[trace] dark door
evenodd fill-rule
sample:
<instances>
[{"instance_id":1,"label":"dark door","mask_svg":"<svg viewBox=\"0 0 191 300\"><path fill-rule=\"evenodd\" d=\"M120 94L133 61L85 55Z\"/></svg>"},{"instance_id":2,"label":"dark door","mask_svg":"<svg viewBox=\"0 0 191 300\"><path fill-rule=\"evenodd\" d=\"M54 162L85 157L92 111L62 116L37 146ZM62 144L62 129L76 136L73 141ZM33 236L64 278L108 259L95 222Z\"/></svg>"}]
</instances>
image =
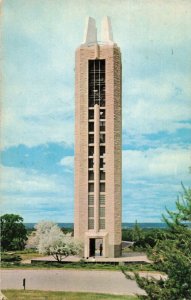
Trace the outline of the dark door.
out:
<instances>
[{"instance_id":1,"label":"dark door","mask_svg":"<svg viewBox=\"0 0 191 300\"><path fill-rule=\"evenodd\" d=\"M90 239L90 252L89 256L92 257L90 256L95 256L95 239Z\"/></svg>"}]
</instances>

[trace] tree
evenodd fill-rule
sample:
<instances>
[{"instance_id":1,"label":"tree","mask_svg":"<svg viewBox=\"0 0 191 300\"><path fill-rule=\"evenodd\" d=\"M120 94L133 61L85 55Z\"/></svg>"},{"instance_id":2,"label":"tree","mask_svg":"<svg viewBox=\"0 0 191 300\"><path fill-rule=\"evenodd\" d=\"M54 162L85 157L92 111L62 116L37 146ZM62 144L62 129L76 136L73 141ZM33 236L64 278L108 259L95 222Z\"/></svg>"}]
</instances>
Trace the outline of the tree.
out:
<instances>
[{"instance_id":1,"label":"tree","mask_svg":"<svg viewBox=\"0 0 191 300\"><path fill-rule=\"evenodd\" d=\"M2 250L20 250L24 249L26 240L27 240L27 231L23 223L23 219L21 216L14 214L6 214L0 217L1 223L1 244Z\"/></svg>"},{"instance_id":2,"label":"tree","mask_svg":"<svg viewBox=\"0 0 191 300\"><path fill-rule=\"evenodd\" d=\"M38 249L39 253L51 255L58 261L60 262L65 258L70 255L77 255L80 253L81 249L81 245L75 241L73 237L72 238L72 233L68 233L64 234L60 228L59 229L58 225L52 222L42 221L35 226L36 230L31 236L29 240L29 244Z\"/></svg>"},{"instance_id":3,"label":"tree","mask_svg":"<svg viewBox=\"0 0 191 300\"><path fill-rule=\"evenodd\" d=\"M77 255L81 252L82 248L80 244L75 242L73 236L72 238L71 233L66 233L68 234L63 234L63 237L59 239L54 243L48 247L46 249L46 253L52 255L56 260L60 262L65 258L68 256L73 255Z\"/></svg>"},{"instance_id":4,"label":"tree","mask_svg":"<svg viewBox=\"0 0 191 300\"><path fill-rule=\"evenodd\" d=\"M162 216L168 227L166 239L158 241L155 247L151 250L150 257L154 262L155 268L167 274L167 280L161 279L158 281L154 279L142 278L136 273L135 277L139 286L145 290L147 294L146 299L155 300L187 300L191 299L191 230L190 226L191 216L191 189L185 189L183 186L183 192L176 202L176 211L174 212L167 210L167 216Z\"/></svg>"},{"instance_id":5,"label":"tree","mask_svg":"<svg viewBox=\"0 0 191 300\"><path fill-rule=\"evenodd\" d=\"M125 241L130 241L134 242L132 248L137 251L147 251L149 247L153 248L158 240L163 240L166 236L166 228L140 228L138 224L136 222L133 228L123 229L122 232L122 240Z\"/></svg>"},{"instance_id":6,"label":"tree","mask_svg":"<svg viewBox=\"0 0 191 300\"><path fill-rule=\"evenodd\" d=\"M133 241L140 241L144 238L144 234L142 229L141 228L138 224L137 219L133 228Z\"/></svg>"}]
</instances>

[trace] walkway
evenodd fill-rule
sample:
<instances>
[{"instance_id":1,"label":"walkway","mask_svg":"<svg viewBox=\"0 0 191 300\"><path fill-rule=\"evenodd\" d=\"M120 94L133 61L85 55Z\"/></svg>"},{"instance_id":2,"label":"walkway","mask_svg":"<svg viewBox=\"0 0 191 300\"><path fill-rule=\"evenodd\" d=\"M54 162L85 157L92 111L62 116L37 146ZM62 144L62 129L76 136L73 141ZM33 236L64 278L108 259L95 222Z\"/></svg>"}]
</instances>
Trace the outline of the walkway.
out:
<instances>
[{"instance_id":1,"label":"walkway","mask_svg":"<svg viewBox=\"0 0 191 300\"><path fill-rule=\"evenodd\" d=\"M130 280L126 279L123 273L119 271L102 271L94 270L90 271L84 270L1 270L2 283L1 288L4 289L23 289L22 283L24 277L26 280L26 289L35 290L63 291L85 292L106 293L124 295L144 294L144 291L140 289L137 285L135 281Z\"/></svg>"},{"instance_id":2,"label":"walkway","mask_svg":"<svg viewBox=\"0 0 191 300\"><path fill-rule=\"evenodd\" d=\"M107 262L116 263L133 263L131 262L138 263L151 263L151 262L144 253L133 253L131 254L127 254L127 256L120 257L116 258L106 258L98 256L87 258L89 259L83 259L87 262L100 262L105 263L103 262L109 263ZM44 256L46 257L33 258L32 261L55 261L56 260L52 257L54 256ZM79 262L81 259L81 257L75 256L70 256L66 258L62 261L71 262ZM24 260L23 263L29 263L31 262L31 260Z\"/></svg>"}]
</instances>

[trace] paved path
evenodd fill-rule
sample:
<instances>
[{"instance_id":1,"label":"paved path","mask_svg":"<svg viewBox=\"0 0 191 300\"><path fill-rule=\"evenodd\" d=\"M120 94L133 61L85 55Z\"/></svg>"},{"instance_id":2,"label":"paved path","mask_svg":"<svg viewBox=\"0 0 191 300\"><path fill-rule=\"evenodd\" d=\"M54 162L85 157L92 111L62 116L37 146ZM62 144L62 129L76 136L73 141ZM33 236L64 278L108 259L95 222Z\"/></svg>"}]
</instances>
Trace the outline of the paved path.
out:
<instances>
[{"instance_id":1,"label":"paved path","mask_svg":"<svg viewBox=\"0 0 191 300\"><path fill-rule=\"evenodd\" d=\"M151 262L144 253L130 253L125 256L121 257L113 258L107 258L98 256L92 257L87 258L89 259L84 259L84 261L89 262L108 262L125 263L129 263L133 262L142 263L146 262L147 263L151 263ZM54 261L56 260L52 257L54 256L46 256L42 257L37 257L31 259L34 261ZM62 261L71 262L79 262L81 259L81 257L77 256L68 256ZM24 263L31 263L31 260L25 260L21 262Z\"/></svg>"},{"instance_id":2,"label":"paved path","mask_svg":"<svg viewBox=\"0 0 191 300\"><path fill-rule=\"evenodd\" d=\"M107 293L123 295L144 294L144 291L140 289L137 285L135 281L130 280L126 279L123 273L119 271L100 271L96 270L92 271L82 270L1 270L1 277L2 281L1 288L4 289L22 289L22 281L24 277L26 280L26 289L35 290L63 291L93 292L100 293Z\"/></svg>"}]
</instances>

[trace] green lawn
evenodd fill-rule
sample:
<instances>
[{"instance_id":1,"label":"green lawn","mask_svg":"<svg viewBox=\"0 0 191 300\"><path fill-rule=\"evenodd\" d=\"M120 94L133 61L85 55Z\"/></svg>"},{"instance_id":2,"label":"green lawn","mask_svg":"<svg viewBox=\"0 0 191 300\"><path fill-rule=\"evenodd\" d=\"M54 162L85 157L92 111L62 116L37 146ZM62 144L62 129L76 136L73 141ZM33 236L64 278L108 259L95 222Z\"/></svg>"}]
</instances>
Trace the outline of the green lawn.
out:
<instances>
[{"instance_id":1,"label":"green lawn","mask_svg":"<svg viewBox=\"0 0 191 300\"><path fill-rule=\"evenodd\" d=\"M45 256L36 252L31 252L33 253L21 253L19 254L22 260L31 260L32 258L43 257Z\"/></svg>"},{"instance_id":2,"label":"green lawn","mask_svg":"<svg viewBox=\"0 0 191 300\"><path fill-rule=\"evenodd\" d=\"M33 258L39 257L43 257L45 255L40 254L36 251L26 250L22 250L24 251L8 251L3 253L7 254L11 253L17 255L19 255L20 256L22 260L29 260Z\"/></svg>"},{"instance_id":3,"label":"green lawn","mask_svg":"<svg viewBox=\"0 0 191 300\"><path fill-rule=\"evenodd\" d=\"M107 294L84 293L64 292L59 292L39 291L33 291L13 290L2 290L3 294L10 300L26 300L24 299L31 300L98 300L96 299L103 300L107 299L112 300L136 300L139 299L135 296L123 296Z\"/></svg>"},{"instance_id":4,"label":"green lawn","mask_svg":"<svg viewBox=\"0 0 191 300\"><path fill-rule=\"evenodd\" d=\"M126 271L153 271L157 272L156 271L151 264L129 264L124 266L107 264L85 263L71 263L63 264L55 262L51 263L45 263L31 264L13 263L2 262L1 265L1 269L32 269L36 270L41 269L63 269L61 270L70 269L91 270L104 270L119 271L122 269Z\"/></svg>"},{"instance_id":5,"label":"green lawn","mask_svg":"<svg viewBox=\"0 0 191 300\"><path fill-rule=\"evenodd\" d=\"M40 262L33 264L23 264L21 260L21 262L6 262L2 261L1 264L1 268L4 269L36 269L34 270L41 269L75 269L96 270L106 270L117 271L121 270L121 266L124 270L129 271L155 271L152 264L151 264L129 263L129 264L122 266L118 264L116 265L108 264L90 263L92 262L87 263L82 260L78 262L64 263L60 263L56 262L56 261L51 263L44 261L45 262ZM4 254L9 255L17 256L18 254L22 259L23 260L29 260L32 258L39 257L43 257L43 255L39 254L39 253L32 250L22 250L24 251L4 252Z\"/></svg>"}]
</instances>

